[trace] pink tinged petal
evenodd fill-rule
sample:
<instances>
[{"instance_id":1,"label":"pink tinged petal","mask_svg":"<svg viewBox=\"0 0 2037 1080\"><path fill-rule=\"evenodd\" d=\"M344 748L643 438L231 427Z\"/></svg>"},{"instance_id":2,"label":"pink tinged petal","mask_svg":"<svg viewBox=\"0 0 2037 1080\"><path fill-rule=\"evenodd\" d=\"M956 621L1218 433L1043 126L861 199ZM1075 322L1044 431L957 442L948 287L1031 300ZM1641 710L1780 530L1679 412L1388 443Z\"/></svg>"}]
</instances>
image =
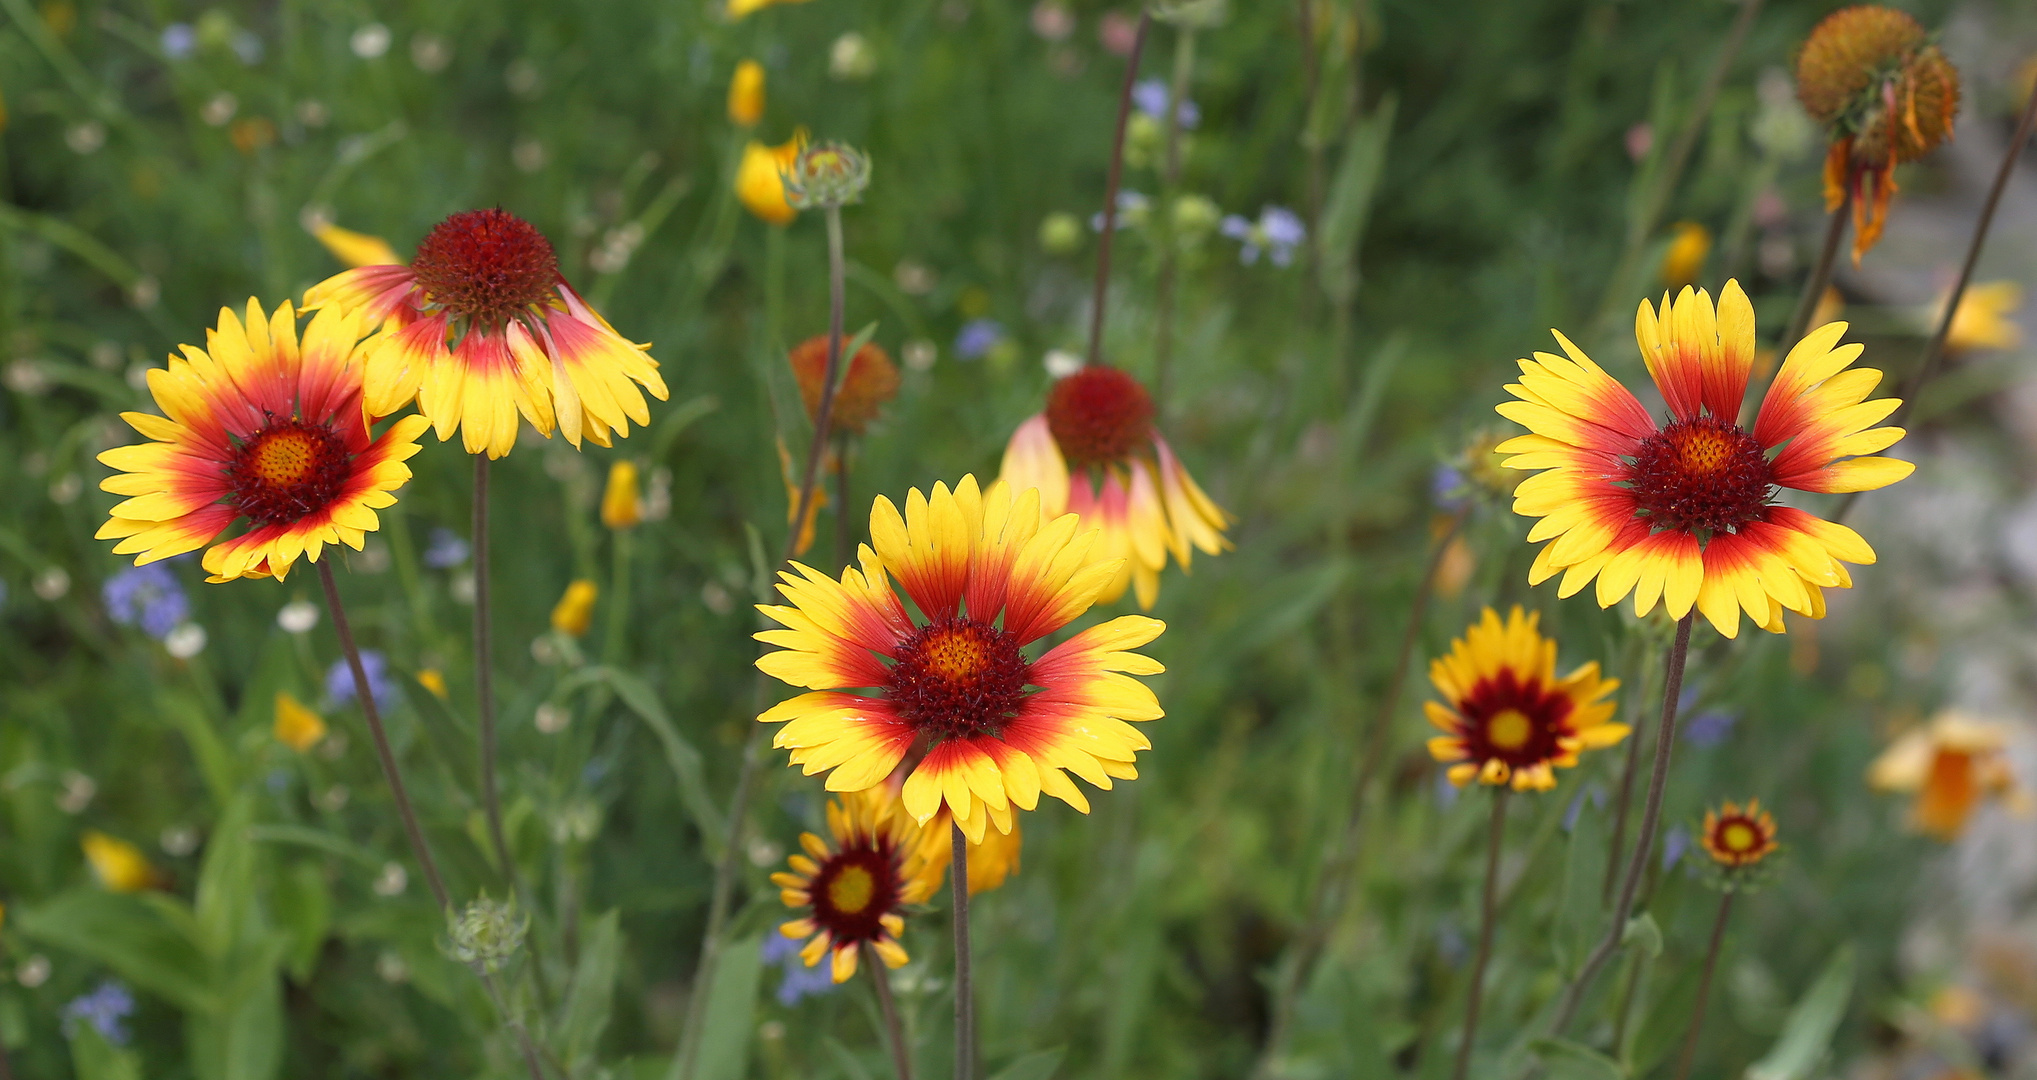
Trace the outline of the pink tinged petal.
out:
<instances>
[{"instance_id":1,"label":"pink tinged petal","mask_svg":"<svg viewBox=\"0 0 2037 1080\"><path fill-rule=\"evenodd\" d=\"M358 310L368 322L380 322L395 314L415 292L415 275L406 264L368 266L351 269L334 276L308 290L305 297L305 309L335 306Z\"/></svg>"},{"instance_id":2,"label":"pink tinged petal","mask_svg":"<svg viewBox=\"0 0 2037 1080\"><path fill-rule=\"evenodd\" d=\"M1008 443L1000 469L1000 478L1008 482L1015 493L1034 487L1040 491L1040 504L1043 514L1050 519L1070 510L1070 474L1066 461L1052 435L1044 414L1037 414L1019 425Z\"/></svg>"},{"instance_id":3,"label":"pink tinged petal","mask_svg":"<svg viewBox=\"0 0 2037 1080\"><path fill-rule=\"evenodd\" d=\"M451 358L446 346L447 322L443 315L419 320L397 333L387 331L363 344L366 361L363 401L371 415L382 416L396 413L418 395L428 375L450 364ZM454 418L448 417L440 434L441 441L450 436ZM440 418L419 400L420 409L438 425Z\"/></svg>"}]
</instances>

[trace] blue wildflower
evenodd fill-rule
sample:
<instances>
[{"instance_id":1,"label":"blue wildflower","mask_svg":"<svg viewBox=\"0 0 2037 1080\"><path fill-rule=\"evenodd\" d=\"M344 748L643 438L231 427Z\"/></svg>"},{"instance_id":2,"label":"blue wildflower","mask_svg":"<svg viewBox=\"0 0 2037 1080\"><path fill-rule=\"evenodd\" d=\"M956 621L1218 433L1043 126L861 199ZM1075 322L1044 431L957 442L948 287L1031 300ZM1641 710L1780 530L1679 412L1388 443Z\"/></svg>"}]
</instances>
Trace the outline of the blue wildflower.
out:
<instances>
[{"instance_id":1,"label":"blue wildflower","mask_svg":"<svg viewBox=\"0 0 2037 1080\"><path fill-rule=\"evenodd\" d=\"M977 318L965 324L957 335L954 347L958 357L964 359L977 359L983 357L1004 340L1005 330L1001 324L990 318Z\"/></svg>"},{"instance_id":2,"label":"blue wildflower","mask_svg":"<svg viewBox=\"0 0 2037 1080\"><path fill-rule=\"evenodd\" d=\"M121 625L138 626L151 637L161 640L189 619L190 607L187 595L167 566L153 563L146 565L126 568L107 580L102 588L102 601L110 618Z\"/></svg>"},{"instance_id":3,"label":"blue wildflower","mask_svg":"<svg viewBox=\"0 0 2037 1080\"><path fill-rule=\"evenodd\" d=\"M796 1005L803 997L820 995L832 992L838 986L833 981L830 967L825 965L809 967L800 959L801 942L770 931L762 944L762 957L765 963L778 963L784 972L776 996L781 1005L788 1007Z\"/></svg>"},{"instance_id":4,"label":"blue wildflower","mask_svg":"<svg viewBox=\"0 0 2037 1080\"><path fill-rule=\"evenodd\" d=\"M160 33L160 46L166 57L172 60L181 60L189 57L196 51L197 37L195 30L189 23L174 23L165 27Z\"/></svg>"},{"instance_id":5,"label":"blue wildflower","mask_svg":"<svg viewBox=\"0 0 2037 1080\"><path fill-rule=\"evenodd\" d=\"M1133 91L1133 103L1144 114L1157 120L1165 120L1168 102L1171 95L1170 88L1165 80L1155 77L1142 80L1135 84ZM1200 123L1200 110L1192 100L1184 99L1176 111L1176 117L1181 128L1194 130Z\"/></svg>"},{"instance_id":6,"label":"blue wildflower","mask_svg":"<svg viewBox=\"0 0 2037 1080\"><path fill-rule=\"evenodd\" d=\"M362 666L374 701L378 708L387 710L396 702L399 689L389 670L387 658L376 650L362 650L361 655ZM336 706L342 707L355 701L355 687L350 667L344 657L333 663L326 674L325 685L327 695Z\"/></svg>"},{"instance_id":7,"label":"blue wildflower","mask_svg":"<svg viewBox=\"0 0 2037 1080\"><path fill-rule=\"evenodd\" d=\"M1729 737L1739 718L1738 713L1714 709L1700 713L1688 720L1684 725L1682 733L1685 740L1697 747L1709 747L1717 745Z\"/></svg>"},{"instance_id":8,"label":"blue wildflower","mask_svg":"<svg viewBox=\"0 0 2037 1080\"><path fill-rule=\"evenodd\" d=\"M109 979L103 982L92 992L74 999L65 1006L62 1013L64 1028L67 1037L75 1034L77 1024L81 1021L91 1024L107 1042L115 1046L125 1046L131 1037L124 1022L135 1010L135 1000L131 991L121 982Z\"/></svg>"},{"instance_id":9,"label":"blue wildflower","mask_svg":"<svg viewBox=\"0 0 2037 1080\"><path fill-rule=\"evenodd\" d=\"M1116 197L1117 212L1113 224L1114 231L1143 224L1149 214L1151 202L1147 196L1135 190L1121 190ZM1091 215L1090 228L1095 232L1102 232L1104 227L1103 214L1099 212Z\"/></svg>"},{"instance_id":10,"label":"blue wildflower","mask_svg":"<svg viewBox=\"0 0 2037 1080\"><path fill-rule=\"evenodd\" d=\"M440 527L432 530L427 548L421 557L425 565L434 569L449 569L465 563L471 555L471 544L451 529Z\"/></svg>"},{"instance_id":11,"label":"blue wildflower","mask_svg":"<svg viewBox=\"0 0 2037 1080\"><path fill-rule=\"evenodd\" d=\"M1220 224L1220 234L1241 242L1240 261L1246 266L1255 265L1263 252L1276 267L1291 266L1295 252L1307 238L1306 227L1297 215L1284 207L1266 206L1256 222L1237 215L1228 215Z\"/></svg>"}]
</instances>

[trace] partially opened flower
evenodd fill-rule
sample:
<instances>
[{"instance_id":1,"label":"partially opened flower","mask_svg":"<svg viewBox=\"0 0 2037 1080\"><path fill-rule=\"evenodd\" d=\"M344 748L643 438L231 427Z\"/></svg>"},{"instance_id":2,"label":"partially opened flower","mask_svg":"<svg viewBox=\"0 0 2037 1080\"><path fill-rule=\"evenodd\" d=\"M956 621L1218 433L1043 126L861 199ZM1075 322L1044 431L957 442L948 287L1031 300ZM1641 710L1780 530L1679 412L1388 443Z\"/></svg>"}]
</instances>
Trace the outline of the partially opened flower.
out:
<instances>
[{"instance_id":1,"label":"partially opened flower","mask_svg":"<svg viewBox=\"0 0 2037 1080\"><path fill-rule=\"evenodd\" d=\"M1665 296L1660 317L1646 300L1639 307L1635 331L1643 358L1668 407L1667 423L1659 426L1636 398L1559 332L1555 336L1568 358L1542 352L1518 362L1523 373L1498 412L1532 431L1501 444L1509 469L1547 470L1518 484L1514 510L1539 520L1528 534L1530 542L1546 541L1529 572L1532 585L1563 572L1559 595L1569 597L1596 578L1599 605L1610 608L1632 592L1638 617L1662 603L1679 620L1696 607L1726 637L1736 636L1742 610L1762 628L1782 633L1785 609L1813 619L1825 615L1823 589L1851 586L1844 562L1871 564L1875 553L1854 530L1775 501L1781 488L1830 493L1874 490L1911 474L1911 462L1876 455L1902 438L1903 428L1872 426L1897 409L1898 399L1866 400L1881 372L1849 368L1863 348L1840 342L1847 324L1834 322L1815 329L1790 351L1765 396L1750 432L1738 422L1755 352L1754 310L1737 283L1728 281L1715 314L1709 294L1686 288L1673 303Z\"/></svg>"},{"instance_id":2,"label":"partially opened flower","mask_svg":"<svg viewBox=\"0 0 2037 1080\"><path fill-rule=\"evenodd\" d=\"M745 144L734 181L736 196L753 215L768 223L781 226L790 224L799 213L788 200L784 178L794 166L808 138L802 128L787 142L774 147L752 140Z\"/></svg>"},{"instance_id":3,"label":"partially opened flower","mask_svg":"<svg viewBox=\"0 0 2037 1080\"><path fill-rule=\"evenodd\" d=\"M1491 785L1511 784L1514 790L1547 790L1555 786L1554 768L1576 766L1580 751L1614 746L1629 734L1628 725L1610 722L1617 706L1610 698L1619 680L1602 678L1595 660L1559 678L1556 673L1557 643L1538 631L1539 614L1525 614L1517 605L1504 621L1489 607L1443 657L1432 660L1429 676L1443 700L1424 703L1428 720L1446 734L1429 739L1428 747L1435 760L1449 764L1448 779L1460 787L1475 781Z\"/></svg>"},{"instance_id":4,"label":"partially opened flower","mask_svg":"<svg viewBox=\"0 0 2037 1080\"><path fill-rule=\"evenodd\" d=\"M1086 812L1089 804L1066 771L1108 791L1114 779L1135 779L1134 755L1151 744L1130 724L1164 715L1151 689L1129 676L1158 674L1162 665L1130 651L1157 638L1164 624L1142 616L1124 616L1084 630L1034 659L1023 650L1081 615L1119 571L1119 560L1097 557L1095 531L1079 532L1075 515L1044 516L1037 491L1013 492L1002 480L981 492L972 475L951 490L937 483L930 497L913 489L903 515L887 497L875 500L860 568L847 568L839 581L799 564L781 575L780 591L791 605L759 607L784 627L755 635L781 648L758 659L760 670L812 690L764 712L759 721L785 724L774 739L808 775L828 772L828 790L857 791L882 783L916 746L925 753L903 784L902 805L922 825L946 805L971 841L981 841L987 822L1009 832L1015 808L1033 810L1042 791ZM893 578L918 611L917 619L893 590Z\"/></svg>"},{"instance_id":5,"label":"partially opened flower","mask_svg":"<svg viewBox=\"0 0 2037 1080\"><path fill-rule=\"evenodd\" d=\"M781 925L780 933L788 939L808 939L800 955L809 968L828 955L833 982L843 983L855 974L860 948L867 944L889 968L901 967L910 959L898 939L904 928L903 908L925 902L940 884L940 872L927 866L918 843L919 830L888 786L881 784L831 800L826 811L832 843L810 832L800 836L803 853L790 856L791 872L773 873L771 881L781 888L781 901L802 915Z\"/></svg>"},{"instance_id":6,"label":"partially opened flower","mask_svg":"<svg viewBox=\"0 0 2037 1080\"><path fill-rule=\"evenodd\" d=\"M331 310L318 312L299 341L295 314L287 301L270 316L250 299L245 322L224 308L204 350L183 345L183 355L148 373L150 390L164 417L135 411L121 415L151 442L109 449L97 459L118 472L101 483L103 490L131 497L116 505L96 537L119 540L115 554L135 554L140 565L209 546L201 562L215 583L245 576L285 578L300 556L315 562L326 545L343 543L357 550L380 522L374 510L395 504L393 492L412 476L405 460L415 454L426 421L414 416L397 420L375 438L362 411L363 364L356 348L358 317ZM216 538L238 522L246 526L239 534L215 544Z\"/></svg>"},{"instance_id":7,"label":"partially opened flower","mask_svg":"<svg viewBox=\"0 0 2037 1080\"><path fill-rule=\"evenodd\" d=\"M550 624L556 632L575 637L584 636L591 627L592 613L599 596L599 588L593 580L578 579L571 582L556 603L550 615Z\"/></svg>"},{"instance_id":8,"label":"partially opened flower","mask_svg":"<svg viewBox=\"0 0 2037 1080\"><path fill-rule=\"evenodd\" d=\"M1708 809L1703 822L1701 844L1715 865L1723 869L1738 870L1752 867L1779 849L1776 826L1772 816L1761 808L1758 799L1750 799L1744 808L1729 800L1716 809Z\"/></svg>"},{"instance_id":9,"label":"partially opened flower","mask_svg":"<svg viewBox=\"0 0 2037 1080\"><path fill-rule=\"evenodd\" d=\"M1913 793L1912 823L1917 830L1945 842L1958 838L1972 814L1985 800L2002 799L2015 809L2027 809L2029 799L2016 780L2007 757L2008 725L1979 718L1957 710L1944 710L1927 725L1902 735L1869 766L1868 781L1877 790Z\"/></svg>"},{"instance_id":10,"label":"partially opened flower","mask_svg":"<svg viewBox=\"0 0 2037 1080\"><path fill-rule=\"evenodd\" d=\"M738 64L731 81L727 97L727 110L730 121L740 127L752 127L761 119L765 108L766 73L762 65L753 59L745 59Z\"/></svg>"},{"instance_id":11,"label":"partially opened flower","mask_svg":"<svg viewBox=\"0 0 2037 1080\"><path fill-rule=\"evenodd\" d=\"M1699 223L1684 220L1673 226L1673 235L1664 253L1660 267L1660 275L1665 286L1673 290L1695 283L1704 266L1712 246L1712 236L1709 229Z\"/></svg>"},{"instance_id":12,"label":"partially opened flower","mask_svg":"<svg viewBox=\"0 0 2037 1080\"><path fill-rule=\"evenodd\" d=\"M1813 119L1832 128L1824 175L1827 209L1836 210L1851 193L1855 236L1852 255L1856 264L1880 237L1895 188L1895 165L1918 159L1951 137L1960 97L1959 73L1911 15L1880 5L1857 5L1836 10L1814 27L1795 60L1799 99Z\"/></svg>"},{"instance_id":13,"label":"partially opened flower","mask_svg":"<svg viewBox=\"0 0 2037 1080\"><path fill-rule=\"evenodd\" d=\"M1132 585L1142 609L1150 609L1158 597L1159 575L1171 554L1185 572L1190 568L1193 548L1212 555L1232 547L1222 533L1233 519L1202 491L1155 427L1153 399L1135 378L1115 367L1088 366L1054 383L1045 411L1026 420L1012 436L1003 459L1000 477L1015 489L1038 487L1046 514L1074 513L1102 533L1098 555L1125 560L1117 574L1097 598L1100 603L1114 602Z\"/></svg>"},{"instance_id":14,"label":"partially opened flower","mask_svg":"<svg viewBox=\"0 0 2037 1080\"><path fill-rule=\"evenodd\" d=\"M375 416L391 415L414 400L443 441L459 429L466 452L500 458L515 445L519 414L546 436L556 427L577 448L584 439L604 447L650 419L644 391L663 401L669 393L647 348L621 337L561 276L551 243L531 224L497 208L456 213L433 227L408 265L362 266L329 279L306 292L306 309L333 307L360 312L367 324L382 327L362 348L367 358L366 407Z\"/></svg>"}]
</instances>

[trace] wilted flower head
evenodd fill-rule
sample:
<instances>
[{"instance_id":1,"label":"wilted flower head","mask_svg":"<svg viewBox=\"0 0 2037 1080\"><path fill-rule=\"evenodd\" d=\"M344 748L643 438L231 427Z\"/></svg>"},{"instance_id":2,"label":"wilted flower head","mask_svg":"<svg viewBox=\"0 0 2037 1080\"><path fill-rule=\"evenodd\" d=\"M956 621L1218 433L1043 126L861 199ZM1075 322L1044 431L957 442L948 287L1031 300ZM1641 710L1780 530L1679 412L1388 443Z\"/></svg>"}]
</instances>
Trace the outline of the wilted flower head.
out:
<instances>
[{"instance_id":1,"label":"wilted flower head","mask_svg":"<svg viewBox=\"0 0 2037 1080\"><path fill-rule=\"evenodd\" d=\"M1241 242L1240 260L1246 266L1254 265L1264 251L1275 266L1286 267L1292 263L1295 251L1305 242L1307 235L1306 227L1298 216L1286 208L1268 205L1255 223L1238 215L1226 216L1219 229L1224 236Z\"/></svg>"},{"instance_id":2,"label":"wilted flower head","mask_svg":"<svg viewBox=\"0 0 2037 1080\"><path fill-rule=\"evenodd\" d=\"M502 902L494 901L484 894L480 899L470 902L457 916L449 917L450 954L459 962L489 973L497 971L521 948L529 926L528 916L519 916L514 897Z\"/></svg>"},{"instance_id":3,"label":"wilted flower head","mask_svg":"<svg viewBox=\"0 0 2037 1080\"><path fill-rule=\"evenodd\" d=\"M189 618L189 599L168 567L159 562L123 569L107 580L102 589L102 599L109 617L121 625L138 626L151 637L162 640Z\"/></svg>"},{"instance_id":4,"label":"wilted flower head","mask_svg":"<svg viewBox=\"0 0 2037 1080\"><path fill-rule=\"evenodd\" d=\"M786 201L796 209L851 205L859 202L870 181L872 166L867 154L844 143L827 140L809 145L802 149L783 178Z\"/></svg>"},{"instance_id":5,"label":"wilted flower head","mask_svg":"<svg viewBox=\"0 0 2037 1080\"><path fill-rule=\"evenodd\" d=\"M1960 98L1960 75L1912 16L1880 5L1858 5L1834 12L1813 28L1796 60L1798 98L1812 118L1831 127L1833 138L1826 162L1825 181L1828 209L1837 209L1850 190L1853 197L1855 263L1879 238L1895 187L1893 174L1896 164L1916 160L1950 137Z\"/></svg>"},{"instance_id":6,"label":"wilted flower head","mask_svg":"<svg viewBox=\"0 0 2037 1080\"><path fill-rule=\"evenodd\" d=\"M876 417L882 406L896 396L900 385L900 376L887 351L873 342L867 343L845 362L831 411L831 424L839 430L851 434L861 434ZM789 358L809 419L816 418L826 373L828 342L827 335L818 335L803 342L791 351Z\"/></svg>"}]
</instances>

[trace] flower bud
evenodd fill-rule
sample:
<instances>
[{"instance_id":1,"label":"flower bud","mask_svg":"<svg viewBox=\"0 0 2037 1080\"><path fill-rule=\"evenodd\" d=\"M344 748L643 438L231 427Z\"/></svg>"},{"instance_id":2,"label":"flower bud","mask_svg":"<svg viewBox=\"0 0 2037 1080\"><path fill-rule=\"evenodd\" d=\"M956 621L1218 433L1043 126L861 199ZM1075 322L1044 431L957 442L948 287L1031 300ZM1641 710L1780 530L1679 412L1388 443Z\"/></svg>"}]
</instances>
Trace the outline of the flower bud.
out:
<instances>
[{"instance_id":1,"label":"flower bud","mask_svg":"<svg viewBox=\"0 0 2037 1080\"><path fill-rule=\"evenodd\" d=\"M765 109L765 70L757 61L746 59L738 64L728 89L727 108L729 120L739 127L751 127L758 123Z\"/></svg>"},{"instance_id":2,"label":"flower bud","mask_svg":"<svg viewBox=\"0 0 2037 1080\"><path fill-rule=\"evenodd\" d=\"M600 517L603 525L612 530L632 529L643 520L643 508L636 465L626 458L612 463L600 507Z\"/></svg>"},{"instance_id":3,"label":"flower bud","mask_svg":"<svg viewBox=\"0 0 2037 1080\"><path fill-rule=\"evenodd\" d=\"M571 582L551 612L550 621L554 631L573 637L584 636L590 628L593 609L598 598L598 588L592 580L581 579Z\"/></svg>"},{"instance_id":4,"label":"flower bud","mask_svg":"<svg viewBox=\"0 0 2037 1080\"><path fill-rule=\"evenodd\" d=\"M851 205L859 202L870 181L871 163L867 155L848 145L832 141L824 141L807 146L801 151L784 178L786 201L796 209Z\"/></svg>"},{"instance_id":5,"label":"flower bud","mask_svg":"<svg viewBox=\"0 0 2037 1080\"><path fill-rule=\"evenodd\" d=\"M529 926L528 916L519 917L513 896L506 902L493 901L484 894L480 899L469 903L458 916L449 918L450 952L454 959L486 973L496 972L521 948Z\"/></svg>"}]
</instances>

